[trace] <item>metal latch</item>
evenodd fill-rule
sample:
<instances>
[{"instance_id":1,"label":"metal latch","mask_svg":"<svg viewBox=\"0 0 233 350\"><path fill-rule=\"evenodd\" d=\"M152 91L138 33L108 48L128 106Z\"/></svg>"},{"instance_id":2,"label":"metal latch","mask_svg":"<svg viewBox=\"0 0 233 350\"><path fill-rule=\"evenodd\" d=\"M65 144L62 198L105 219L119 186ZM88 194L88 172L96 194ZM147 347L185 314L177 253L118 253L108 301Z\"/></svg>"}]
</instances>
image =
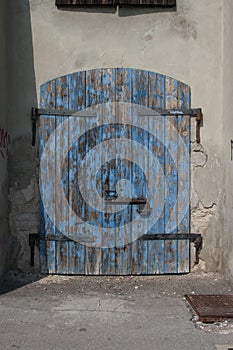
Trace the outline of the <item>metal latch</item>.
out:
<instances>
[{"instance_id":1,"label":"metal latch","mask_svg":"<svg viewBox=\"0 0 233 350\"><path fill-rule=\"evenodd\" d=\"M138 208L137 211L141 216L141 217L145 218L149 216L151 212L152 208L150 207L149 202L145 202L147 203L145 204L140 203Z\"/></svg>"},{"instance_id":2,"label":"metal latch","mask_svg":"<svg viewBox=\"0 0 233 350\"><path fill-rule=\"evenodd\" d=\"M105 199L105 203L107 204L114 205L125 205L127 204L132 205L137 205L144 204L144 206L147 202L147 199L145 198L125 198L115 197L117 198L109 199Z\"/></svg>"}]
</instances>

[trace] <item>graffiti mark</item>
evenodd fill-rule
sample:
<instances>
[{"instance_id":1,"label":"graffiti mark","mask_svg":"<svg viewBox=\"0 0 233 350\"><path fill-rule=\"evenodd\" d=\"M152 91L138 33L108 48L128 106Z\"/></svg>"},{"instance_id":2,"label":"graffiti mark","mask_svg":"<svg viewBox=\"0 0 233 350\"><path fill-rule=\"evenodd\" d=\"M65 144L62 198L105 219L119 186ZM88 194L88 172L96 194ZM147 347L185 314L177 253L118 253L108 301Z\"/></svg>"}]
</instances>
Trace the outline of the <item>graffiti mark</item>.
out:
<instances>
[{"instance_id":1,"label":"graffiti mark","mask_svg":"<svg viewBox=\"0 0 233 350\"><path fill-rule=\"evenodd\" d=\"M9 140L10 140L8 132L2 128L0 128L0 156L4 159L6 159L8 155L8 150Z\"/></svg>"}]
</instances>

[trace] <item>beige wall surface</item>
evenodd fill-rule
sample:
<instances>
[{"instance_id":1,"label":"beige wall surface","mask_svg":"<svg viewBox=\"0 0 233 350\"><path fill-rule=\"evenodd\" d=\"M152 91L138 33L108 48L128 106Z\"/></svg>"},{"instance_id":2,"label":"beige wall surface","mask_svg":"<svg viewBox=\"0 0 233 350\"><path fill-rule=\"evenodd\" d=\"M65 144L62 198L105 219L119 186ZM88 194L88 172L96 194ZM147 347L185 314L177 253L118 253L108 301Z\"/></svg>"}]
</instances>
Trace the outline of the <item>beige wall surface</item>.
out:
<instances>
[{"instance_id":1,"label":"beige wall surface","mask_svg":"<svg viewBox=\"0 0 233 350\"><path fill-rule=\"evenodd\" d=\"M229 0L224 0L224 5L223 20L224 26L223 39L224 37L223 46L223 107L222 115L223 131L223 138L222 142L223 176L224 176L222 188L223 194L222 217L222 228L221 232L223 239L223 269L228 276L233 276L233 164L231 151L230 140L233 140L233 98L232 100L233 92L233 49L232 45L233 25L232 19L233 7L233 2Z\"/></svg>"},{"instance_id":2,"label":"beige wall surface","mask_svg":"<svg viewBox=\"0 0 233 350\"><path fill-rule=\"evenodd\" d=\"M94 68L119 67L128 67L145 69L169 75L192 86L192 107L203 107L204 123L201 133L201 146L196 143L193 124L192 151L192 231L203 234L204 242L199 269L207 271L220 271L223 266L230 271L227 258L223 261L225 245L231 243L229 228L222 234L225 223L224 207L228 206L227 216L231 216L232 200L223 189L224 185L230 186L230 176L226 174L231 166L229 159L229 144L230 132L223 120L230 123L230 93L223 95L223 83L230 86L230 62L232 55L227 49L233 28L227 25L231 20L228 10L231 5L231 0L177 0L177 10L162 11L144 8L132 9L81 9L80 11L58 10L52 0L23 0L18 2L8 1L8 15L11 19L11 24L7 30L11 44L8 50L8 61L11 68L9 75L9 95L11 99L8 116L10 132L13 140L9 162L10 176L10 227L13 240L11 256L12 266L16 265L24 270L30 270L29 259L28 234L38 232L38 221L37 150L31 147L30 108L39 102L39 86L50 79L72 72ZM227 34L223 43L223 33ZM223 142L227 149L222 150ZM223 99L225 104L223 118ZM223 52L226 56L223 61Z\"/></svg>"},{"instance_id":3,"label":"beige wall surface","mask_svg":"<svg viewBox=\"0 0 233 350\"><path fill-rule=\"evenodd\" d=\"M0 114L0 275L6 271L7 267L8 238L8 195L7 172L7 164L9 141L6 116L6 81L7 77L6 72L6 35L5 20L6 14L5 1L1 1L0 4L0 69L0 73L1 77L0 82L0 107L1 105Z\"/></svg>"}]
</instances>

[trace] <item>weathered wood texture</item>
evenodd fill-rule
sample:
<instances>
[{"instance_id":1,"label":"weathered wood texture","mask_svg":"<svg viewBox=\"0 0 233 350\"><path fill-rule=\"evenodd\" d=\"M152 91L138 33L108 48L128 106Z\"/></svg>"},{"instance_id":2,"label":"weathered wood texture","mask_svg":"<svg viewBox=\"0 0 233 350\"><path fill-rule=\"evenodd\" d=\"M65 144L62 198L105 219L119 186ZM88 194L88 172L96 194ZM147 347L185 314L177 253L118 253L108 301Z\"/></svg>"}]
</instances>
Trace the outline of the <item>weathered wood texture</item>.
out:
<instances>
[{"instance_id":1,"label":"weathered wood texture","mask_svg":"<svg viewBox=\"0 0 233 350\"><path fill-rule=\"evenodd\" d=\"M42 272L65 274L146 274L189 273L190 263L190 244L188 240L132 241L133 233L129 223L140 215L138 210L143 201L129 205L118 212L104 213L86 203L79 189L78 176L80 165L87 154L92 151L93 167L98 156L103 161L101 169L96 169L96 188L102 197L106 189L115 190L118 183L118 192L123 192L125 198L148 198L148 183L157 178L157 186L152 190L155 199L151 199L150 204L158 214L158 218L147 233L190 233L190 220L189 205L183 205L189 202L190 172L189 157L190 145L190 117L183 115L165 117L158 114L151 118L146 115L142 116L138 126L131 125L124 117L131 111L116 109L114 102L124 102L128 104L135 104L152 109L159 108L190 108L190 90L188 86L169 77L148 71L133 69L116 68L112 69L100 69L74 73L49 82L41 86L41 108L58 109L66 109L78 111L84 110L88 107L103 104L101 125L91 118L82 118L83 127L91 129L82 135L70 148L67 157L63 152L73 131L71 122L68 130L55 140L56 157L46 163L48 168L54 165L55 188L51 189L51 200L56 202L60 190L64 191L67 200L75 213L84 221L104 230L100 238L104 243L109 229L115 230L115 237L121 233L125 245L118 247L114 243L114 236L109 234L109 247L97 248L83 245L68 239L59 232L56 225L58 217L66 224L70 219L63 203L57 203L53 217L49 218L45 211L41 200L41 234L44 238L41 242L41 262ZM56 128L64 122L67 117L48 115L40 116L40 154L42 154L47 141ZM140 165L129 160L121 143L116 141L120 138L136 141L136 146L131 149L132 160L136 158L141 146L150 151L158 161L159 166L151 165L147 157L142 157ZM102 145L111 139L121 157L104 162ZM91 185L87 183L85 189L91 201L93 195ZM46 240L46 235L54 235L58 239ZM127 188L121 183L122 179L132 185ZM108 123L104 123L104 118L108 114ZM118 227L126 227L123 234ZM99 144L99 151L94 151ZM61 168L56 164L63 164ZM184 153L184 148L189 151Z\"/></svg>"},{"instance_id":2,"label":"weathered wood texture","mask_svg":"<svg viewBox=\"0 0 233 350\"><path fill-rule=\"evenodd\" d=\"M143 6L164 7L175 7L176 5L176 0L56 0L56 6L61 7L67 7L88 6L111 6L120 5L122 6L126 5L132 6L130 5Z\"/></svg>"}]
</instances>

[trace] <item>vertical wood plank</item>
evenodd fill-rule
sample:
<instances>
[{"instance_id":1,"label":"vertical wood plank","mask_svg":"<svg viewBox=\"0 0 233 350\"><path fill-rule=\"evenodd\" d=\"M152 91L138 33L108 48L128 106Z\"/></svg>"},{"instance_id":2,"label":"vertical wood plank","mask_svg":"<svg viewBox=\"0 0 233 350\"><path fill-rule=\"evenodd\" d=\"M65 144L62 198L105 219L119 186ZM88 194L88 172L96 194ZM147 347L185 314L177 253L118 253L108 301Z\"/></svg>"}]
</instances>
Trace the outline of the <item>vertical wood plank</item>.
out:
<instances>
[{"instance_id":1,"label":"vertical wood plank","mask_svg":"<svg viewBox=\"0 0 233 350\"><path fill-rule=\"evenodd\" d=\"M117 233L120 237L122 234L121 239L125 244L121 247L117 247L116 258L116 274L121 274L126 275L131 273L131 264L132 244L130 244L132 238L130 229L130 225L128 224L131 220L132 211L129 205L126 208L116 215L116 219ZM131 69L118 68L116 71L116 101L120 103L123 102L127 103L131 103L133 99L132 94L132 78ZM116 131L116 138L131 138L131 131L130 127L126 125L126 114L131 112L123 106L118 106L116 113L118 124ZM131 168L130 164L124 161L124 151L121 146L121 145L117 143L117 153L122 154L121 158L117 159L116 165L117 177L126 179L131 182ZM124 192L119 189L120 193L119 192L120 198L124 196ZM131 189L127 189L129 197L132 195ZM119 230L118 227L124 228L124 230Z\"/></svg>"},{"instance_id":2,"label":"vertical wood plank","mask_svg":"<svg viewBox=\"0 0 233 350\"><path fill-rule=\"evenodd\" d=\"M47 261L47 270L49 274L53 274L57 273L57 246L56 241L45 241L46 243Z\"/></svg>"},{"instance_id":3,"label":"vertical wood plank","mask_svg":"<svg viewBox=\"0 0 233 350\"><path fill-rule=\"evenodd\" d=\"M115 86L116 80L116 69L103 69L102 74L103 100L103 123L107 117L108 123L102 126L102 133L101 142L108 140L115 139L116 135L116 128L115 123L116 119L116 115L115 106L111 103L115 102L115 94L116 90ZM103 247L101 250L102 254L102 274L116 274L116 238L115 234L109 234L107 229L111 229L114 233L116 229L116 213L105 213L107 214L102 216L106 230L105 240L107 239L107 247ZM102 166L102 184L104 183L108 188L110 190L116 190L116 165L117 159L110 161L106 164ZM114 143L115 148L116 146L116 139ZM103 163L103 153L102 155L102 165Z\"/></svg>"},{"instance_id":4,"label":"vertical wood plank","mask_svg":"<svg viewBox=\"0 0 233 350\"><path fill-rule=\"evenodd\" d=\"M147 71L137 70L133 70L132 78L133 82L133 102L141 106L148 107L149 95L148 97L149 87L149 80ZM134 185L134 194L136 198L147 198L148 196L147 190L148 166L148 159L149 158L145 157L141 160L143 168L140 173L137 164L132 164L132 180L131 180ZM147 252L148 242L146 241L138 240L132 243L132 274L146 274L147 270ZM134 125L131 129L131 134L132 140L136 141L135 145L132 150L132 155L134 154L136 159L138 153L137 148L137 144L141 144L148 150L148 134L143 126L148 126L148 116L144 116L140 118L139 127L135 128ZM132 206L132 218L135 218L138 214L139 206ZM148 221L146 218L141 218L141 220ZM132 117L133 120L133 114Z\"/></svg>"},{"instance_id":5,"label":"vertical wood plank","mask_svg":"<svg viewBox=\"0 0 233 350\"><path fill-rule=\"evenodd\" d=\"M83 136L78 138L69 151L68 160L69 158L69 203L76 215L83 220L85 220L85 202L79 191L78 178L78 173L80 165L85 154L85 140ZM69 109L71 110L80 111L86 109L86 75L85 71L75 73L69 75ZM75 242L69 242L70 261L69 262L69 273L74 274L85 274L85 266L86 246ZM76 116L69 118L69 135L75 131L74 125ZM85 119L80 119L80 127L84 129L85 127ZM73 231L71 220L69 220L69 225L70 231Z\"/></svg>"},{"instance_id":6,"label":"vertical wood plank","mask_svg":"<svg viewBox=\"0 0 233 350\"><path fill-rule=\"evenodd\" d=\"M69 242L69 273L71 274L84 275L85 273L85 246L77 243L75 242Z\"/></svg>"},{"instance_id":7,"label":"vertical wood plank","mask_svg":"<svg viewBox=\"0 0 233 350\"><path fill-rule=\"evenodd\" d=\"M178 185L177 183L178 179L177 168L177 133L173 131L177 129L177 119L175 116L166 117L165 126L166 150L165 153L165 178L166 176L165 185L165 193L166 197L165 202L165 233L177 233L177 189ZM167 240L165 243L165 273L177 273L177 240ZM168 76L166 79L166 108L177 108L177 87L178 89L177 83L178 82Z\"/></svg>"},{"instance_id":8,"label":"vertical wood plank","mask_svg":"<svg viewBox=\"0 0 233 350\"><path fill-rule=\"evenodd\" d=\"M92 106L94 105L101 104L103 100L102 81L102 70L100 69L93 69L95 70L86 71L86 107Z\"/></svg>"},{"instance_id":9,"label":"vertical wood plank","mask_svg":"<svg viewBox=\"0 0 233 350\"><path fill-rule=\"evenodd\" d=\"M178 233L190 233L190 207L185 208L184 204L188 199L188 203L190 203L190 116L178 116L178 130L180 137L177 147L178 151L178 156L177 165L179 174L182 173L182 178L179 178L178 185L178 196L177 200L178 220ZM177 242L178 246L178 273L186 273L190 271L190 244L189 240L180 240ZM191 95L190 88L182 82L178 82L178 106L181 108L191 108ZM186 147L187 153L184 153L183 148Z\"/></svg>"},{"instance_id":10,"label":"vertical wood plank","mask_svg":"<svg viewBox=\"0 0 233 350\"><path fill-rule=\"evenodd\" d=\"M178 153L177 157L178 162L177 163L178 173L181 174L182 172L182 176L179 176L178 187L177 203L178 227L178 233L190 233L190 209L189 204L190 182L190 160L189 156L190 146L190 116L178 116L178 130L180 137L177 147ZM190 253L190 244L188 240L180 240L177 242L178 246L178 273L185 273L189 272L189 267L190 261L189 257ZM187 153L183 153L183 147L186 147Z\"/></svg>"},{"instance_id":11,"label":"vertical wood plank","mask_svg":"<svg viewBox=\"0 0 233 350\"><path fill-rule=\"evenodd\" d=\"M156 139L150 135L149 142L149 150L152 152L159 162L163 174L165 170L165 151L164 147L165 141L164 136L165 122L164 117L159 115L149 119L149 128L156 137ZM150 72L149 75L149 108L165 108L165 76ZM164 239L160 241L154 241L148 242L148 274L164 274L164 256L165 244ZM158 198L156 204L152 198L152 207L156 206L157 220L155 224L150 230L151 233L157 234L165 232L165 210L164 206L165 196L165 184L164 177L159 178L160 185L152 189L155 191L155 198ZM160 175L159 167L153 167L152 171L149 171L148 176L152 184L152 179L157 179Z\"/></svg>"},{"instance_id":12,"label":"vertical wood plank","mask_svg":"<svg viewBox=\"0 0 233 350\"><path fill-rule=\"evenodd\" d=\"M149 72L149 100L148 107L153 109L158 108L165 108L166 101L165 100L166 79L166 76L157 73Z\"/></svg>"},{"instance_id":13,"label":"vertical wood plank","mask_svg":"<svg viewBox=\"0 0 233 350\"><path fill-rule=\"evenodd\" d=\"M86 74L85 70L80 72L74 73L69 75L69 109L79 111L85 109L86 105L86 101L85 100L86 96L85 92L86 88Z\"/></svg>"},{"instance_id":14,"label":"vertical wood plank","mask_svg":"<svg viewBox=\"0 0 233 350\"><path fill-rule=\"evenodd\" d=\"M44 149L50 137L54 131L56 127L56 123L55 116L40 116L39 128L40 148L39 152L41 158ZM55 261L56 257L55 244L45 242L41 244L41 271L51 273L55 273L56 271ZM40 104L41 108L50 109L55 109L55 92L56 94L55 80L52 80L42 86L40 91L41 95ZM54 211L53 217L49 218L48 214L44 210L42 200L40 200L40 228L42 236L51 234L55 234L55 226L54 224L56 219ZM50 168L52 162L55 169L55 159L53 158L48 160L46 173L49 174L51 173ZM52 203L55 203L56 198L55 193L56 189L51 187L50 191L50 195ZM43 181L48 180L42 178L40 173L40 186L42 186Z\"/></svg>"},{"instance_id":15,"label":"vertical wood plank","mask_svg":"<svg viewBox=\"0 0 233 350\"><path fill-rule=\"evenodd\" d=\"M67 201L69 197L69 163L68 154L64 156L63 153L63 148L67 149L68 142L69 138L69 130L68 126L64 128L64 123L67 119L67 117L56 116L56 128L61 128L61 132L56 135L56 181L56 225L57 229L55 233L60 236L62 234L59 229L58 221L63 229L63 233L68 235L69 223L69 219L65 204L61 195L63 191L65 195ZM63 77L56 79L56 97L55 99L56 109L60 110L69 109L69 87L68 76L63 76ZM68 274L68 241L65 242L59 241L56 243L57 253L57 273L64 274Z\"/></svg>"},{"instance_id":16,"label":"vertical wood plank","mask_svg":"<svg viewBox=\"0 0 233 350\"><path fill-rule=\"evenodd\" d=\"M101 104L103 100L102 77L102 69L95 69L97 70L87 71L86 74L86 107L95 106L93 105ZM85 268L86 274L90 274L99 275L101 272L101 249L87 246L86 249L86 264ZM86 133L85 142L85 153L87 154L92 147L93 141L92 136L92 132ZM94 125L92 120L86 117L85 122L85 129L93 128ZM85 205L86 216L88 221L91 217L91 212L92 214L91 208ZM89 192L90 194L89 187L92 184L86 184L87 188L84 190Z\"/></svg>"}]
</instances>

